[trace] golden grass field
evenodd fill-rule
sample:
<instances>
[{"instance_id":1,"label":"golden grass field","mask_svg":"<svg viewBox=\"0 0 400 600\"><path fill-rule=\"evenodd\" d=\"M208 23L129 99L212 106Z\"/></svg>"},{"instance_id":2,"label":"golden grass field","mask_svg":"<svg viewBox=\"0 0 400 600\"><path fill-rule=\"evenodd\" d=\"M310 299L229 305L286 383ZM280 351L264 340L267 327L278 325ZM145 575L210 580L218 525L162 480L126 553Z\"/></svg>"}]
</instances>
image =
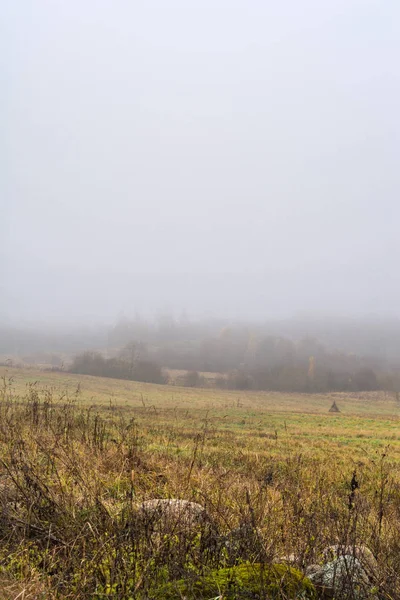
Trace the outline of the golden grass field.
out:
<instances>
[{"instance_id":1,"label":"golden grass field","mask_svg":"<svg viewBox=\"0 0 400 600\"><path fill-rule=\"evenodd\" d=\"M101 410L117 407L135 415L140 424L162 424L174 430L178 439L187 439L188 435L201 428L206 418L215 435L234 435L238 448L259 453L283 454L294 449L307 455L326 454L334 453L348 460L371 458L380 450L387 448L392 458L400 461L400 406L393 395L381 392L314 394L301 394L274 392L236 391L201 388L188 388L166 385L149 384L65 373L39 371L34 369L8 369L2 368L0 375L12 379L12 387L18 396L26 394L28 385L34 385L38 391L49 389L56 396L62 397L67 391L71 397L79 390L77 396L80 403L93 406ZM334 399L341 412L337 414L328 413Z\"/></svg>"},{"instance_id":2,"label":"golden grass field","mask_svg":"<svg viewBox=\"0 0 400 600\"><path fill-rule=\"evenodd\" d=\"M393 575L400 570L399 532L400 528L400 408L392 396L381 393L288 394L272 392L243 392L149 384L29 369L2 368L3 392L0 455L0 474L2 481L14 481L23 497L23 518L40 531L53 530L60 539L49 559L42 541L33 545L41 560L32 560L25 532L17 547L4 545L0 563L7 565L7 577L21 577L27 586L32 580L46 586L44 597L70 598L147 598L149 586L156 586L157 576L166 581L175 573L171 552L148 559L135 545L135 575L126 580L126 561L132 561L133 551L111 541L121 535L127 502L158 498L182 498L204 504L223 533L249 520L260 530L270 558L295 553L298 568L319 560L323 547L340 541L367 544L379 559L381 587L390 590L384 598L395 598L400 588L400 581ZM192 556L183 568L189 573L200 567ZM351 497L351 480L355 472L359 487ZM341 413L328 412L334 399ZM47 511L55 504L57 518ZM126 589L134 589L134 595L124 595ZM52 593L57 580L60 591ZM43 568L43 551L47 558ZM31 504L31 495L38 498Z\"/></svg>"}]
</instances>

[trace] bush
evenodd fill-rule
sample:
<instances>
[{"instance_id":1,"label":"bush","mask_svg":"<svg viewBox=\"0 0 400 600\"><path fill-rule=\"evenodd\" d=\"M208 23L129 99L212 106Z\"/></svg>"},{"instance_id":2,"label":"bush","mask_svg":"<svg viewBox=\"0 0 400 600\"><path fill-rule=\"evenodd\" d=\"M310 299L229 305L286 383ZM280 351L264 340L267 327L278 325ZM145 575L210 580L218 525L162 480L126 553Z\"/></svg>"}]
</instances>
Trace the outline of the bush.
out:
<instances>
[{"instance_id":1,"label":"bush","mask_svg":"<svg viewBox=\"0 0 400 600\"><path fill-rule=\"evenodd\" d=\"M105 359L100 353L94 352L86 352L75 357L70 369L70 372L74 373L122 379L161 384L167 381L161 367L155 363L147 360L138 360L133 365L120 358Z\"/></svg>"},{"instance_id":2,"label":"bush","mask_svg":"<svg viewBox=\"0 0 400 600\"><path fill-rule=\"evenodd\" d=\"M97 352L93 352L87 351L75 357L72 364L70 368L70 372L78 374L86 374L98 376L104 376L106 368L106 361L102 355Z\"/></svg>"},{"instance_id":3,"label":"bush","mask_svg":"<svg viewBox=\"0 0 400 600\"><path fill-rule=\"evenodd\" d=\"M157 364L150 361L138 361L135 366L132 373L132 379L138 381L145 382L162 384L167 383L167 378L164 373L161 367Z\"/></svg>"},{"instance_id":4,"label":"bush","mask_svg":"<svg viewBox=\"0 0 400 600\"><path fill-rule=\"evenodd\" d=\"M227 387L234 389L241 390L247 390L252 389L253 385L252 379L249 374L242 370L236 370L229 373L227 381Z\"/></svg>"},{"instance_id":5,"label":"bush","mask_svg":"<svg viewBox=\"0 0 400 600\"><path fill-rule=\"evenodd\" d=\"M202 383L202 379L198 372L199 371L188 371L183 377L183 386L188 387L200 387Z\"/></svg>"}]
</instances>

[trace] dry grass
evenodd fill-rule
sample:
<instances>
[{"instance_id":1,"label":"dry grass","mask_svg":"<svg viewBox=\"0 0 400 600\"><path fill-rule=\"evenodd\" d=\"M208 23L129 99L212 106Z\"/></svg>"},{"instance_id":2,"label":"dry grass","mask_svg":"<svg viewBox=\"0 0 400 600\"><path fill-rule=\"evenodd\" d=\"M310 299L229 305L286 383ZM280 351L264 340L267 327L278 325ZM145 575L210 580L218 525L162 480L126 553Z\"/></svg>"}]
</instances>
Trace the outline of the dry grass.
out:
<instances>
[{"instance_id":1,"label":"dry grass","mask_svg":"<svg viewBox=\"0 0 400 600\"><path fill-rule=\"evenodd\" d=\"M206 553L197 537L189 541L172 535L157 541L135 530L131 519L133 502L155 498L182 498L203 504L216 524L221 536L242 523L261 534L264 561L292 553L298 568L320 561L325 547L336 543L363 544L371 548L379 562L375 578L384 599L399 597L400 548L398 540L400 525L400 436L397 404L382 394L302 395L188 389L19 369L8 370L0 404L0 497L3 508L0 561L9 575L25 582L40 580L48 595L60 598L151 598L156 588L169 580L227 564L231 559L217 547ZM260 560L259 549L255 545L233 559ZM333 415L328 412L334 396L342 413ZM355 472L359 487L352 493L350 483Z\"/></svg>"},{"instance_id":2,"label":"dry grass","mask_svg":"<svg viewBox=\"0 0 400 600\"><path fill-rule=\"evenodd\" d=\"M14 580L10 577L6 575L0 575L0 600L36 600L48 598L48 590L46 590L40 582L31 581L23 583Z\"/></svg>"}]
</instances>

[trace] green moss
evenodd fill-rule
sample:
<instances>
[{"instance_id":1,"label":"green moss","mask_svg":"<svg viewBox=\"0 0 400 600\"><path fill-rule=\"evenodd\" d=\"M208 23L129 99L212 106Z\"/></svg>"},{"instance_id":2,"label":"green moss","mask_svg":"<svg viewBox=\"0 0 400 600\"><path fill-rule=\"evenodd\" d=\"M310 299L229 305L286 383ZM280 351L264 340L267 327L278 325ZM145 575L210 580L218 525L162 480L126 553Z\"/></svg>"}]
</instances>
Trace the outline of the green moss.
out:
<instances>
[{"instance_id":1,"label":"green moss","mask_svg":"<svg viewBox=\"0 0 400 600\"><path fill-rule=\"evenodd\" d=\"M190 600L207 600L221 596L226 600L246 599L251 600L292 600L299 598L306 600L312 600L316 598L316 592L312 583L300 571L281 564L269 566L257 564L253 565L245 564L235 567L213 571L210 574L192 581L182 580L170 583L158 590L154 598L161 600L177 600L183 598Z\"/></svg>"}]
</instances>

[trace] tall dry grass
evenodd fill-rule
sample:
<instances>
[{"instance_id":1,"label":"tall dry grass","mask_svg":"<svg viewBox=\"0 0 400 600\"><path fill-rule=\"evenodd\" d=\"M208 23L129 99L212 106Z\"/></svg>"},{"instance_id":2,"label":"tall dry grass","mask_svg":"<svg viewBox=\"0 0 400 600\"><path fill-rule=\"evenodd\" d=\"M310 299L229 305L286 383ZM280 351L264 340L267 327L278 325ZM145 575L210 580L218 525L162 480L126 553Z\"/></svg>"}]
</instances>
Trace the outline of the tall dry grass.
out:
<instances>
[{"instance_id":1,"label":"tall dry grass","mask_svg":"<svg viewBox=\"0 0 400 600\"><path fill-rule=\"evenodd\" d=\"M50 389L39 392L35 385L30 385L24 397L14 395L10 381L4 378L0 398L0 563L3 575L17 591L35 589L36 597L57 598L112 598L119 599L156 597L163 585L171 581L206 575L210 570L244 562L272 564L283 559L304 571L309 565L322 562L324 549L333 544L369 547L378 561L370 577L383 599L400 598L400 477L388 451L357 466L337 464L334 454L328 458L304 456L291 450L284 455L271 456L248 454L239 448L234 435L224 437L218 453L212 451L216 442L221 443L212 421L206 417L194 434L189 428L186 437L160 420L139 426L134 412L114 406L100 409L80 405L79 392L58 394ZM150 521L138 521L135 505L150 498L182 498L204 505L214 528L185 528L178 522L166 523L161 531Z\"/></svg>"}]
</instances>

